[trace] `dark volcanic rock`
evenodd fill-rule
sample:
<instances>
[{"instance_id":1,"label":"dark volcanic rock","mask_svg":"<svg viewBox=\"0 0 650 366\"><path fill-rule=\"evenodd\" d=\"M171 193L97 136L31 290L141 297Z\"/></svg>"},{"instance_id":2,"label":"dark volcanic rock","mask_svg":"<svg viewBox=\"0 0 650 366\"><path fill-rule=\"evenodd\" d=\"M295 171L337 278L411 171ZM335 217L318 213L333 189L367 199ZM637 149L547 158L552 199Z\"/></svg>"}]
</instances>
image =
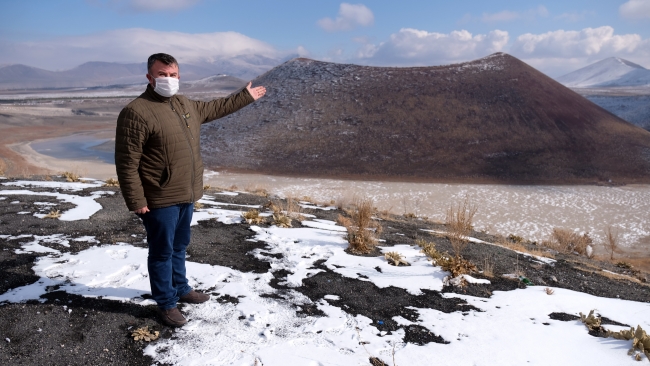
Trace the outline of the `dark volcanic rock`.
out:
<instances>
[{"instance_id":1,"label":"dark volcanic rock","mask_svg":"<svg viewBox=\"0 0 650 366\"><path fill-rule=\"evenodd\" d=\"M613 115L512 56L500 53L467 63L435 67L386 68L327 63L304 59L294 59L260 76L254 84L267 86L268 95L241 111L203 127L202 144L206 165L212 168L230 168L280 174L357 177L398 177L402 179L531 182L588 182L613 180L619 182L650 182L650 132L634 126Z\"/></svg>"}]
</instances>

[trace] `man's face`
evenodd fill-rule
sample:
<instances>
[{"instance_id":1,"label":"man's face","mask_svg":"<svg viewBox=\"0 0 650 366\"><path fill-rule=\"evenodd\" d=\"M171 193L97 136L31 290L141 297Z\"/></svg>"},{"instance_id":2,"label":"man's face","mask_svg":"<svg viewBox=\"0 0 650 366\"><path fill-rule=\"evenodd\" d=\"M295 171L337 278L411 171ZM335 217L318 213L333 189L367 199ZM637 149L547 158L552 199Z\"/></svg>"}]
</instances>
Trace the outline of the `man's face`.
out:
<instances>
[{"instance_id":1,"label":"man's face","mask_svg":"<svg viewBox=\"0 0 650 366\"><path fill-rule=\"evenodd\" d=\"M149 82L155 88L155 78L168 77L172 77L180 79L180 73L179 75L178 65L174 64L170 65L167 65L159 61L155 61L155 62L151 68L150 72L146 75Z\"/></svg>"}]
</instances>

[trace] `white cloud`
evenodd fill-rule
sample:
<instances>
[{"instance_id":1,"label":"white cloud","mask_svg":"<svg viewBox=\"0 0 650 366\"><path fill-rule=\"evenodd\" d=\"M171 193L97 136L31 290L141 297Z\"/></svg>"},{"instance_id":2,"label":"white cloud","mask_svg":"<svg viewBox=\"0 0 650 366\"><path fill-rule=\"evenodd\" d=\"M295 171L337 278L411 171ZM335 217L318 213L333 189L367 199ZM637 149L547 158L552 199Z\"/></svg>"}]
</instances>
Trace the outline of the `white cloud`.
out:
<instances>
[{"instance_id":1,"label":"white cloud","mask_svg":"<svg viewBox=\"0 0 650 366\"><path fill-rule=\"evenodd\" d=\"M547 17L549 13L545 6L539 6L537 8L522 12L518 12L505 10L497 13L483 13L481 17L481 21L485 23L489 23L506 22L523 19L526 20L533 20L539 17Z\"/></svg>"},{"instance_id":2,"label":"white cloud","mask_svg":"<svg viewBox=\"0 0 650 366\"><path fill-rule=\"evenodd\" d=\"M192 34L179 32L166 32L148 29L134 28L113 30L84 36L64 37L46 41L14 43L6 41L0 42L0 63L22 63L51 70L58 69L68 69L88 61L127 62L145 62L148 56L154 53L163 52L171 54L181 62L211 62L219 59L245 55L260 55L273 58L287 56L268 44L236 32L223 32Z\"/></svg>"},{"instance_id":3,"label":"white cloud","mask_svg":"<svg viewBox=\"0 0 650 366\"><path fill-rule=\"evenodd\" d=\"M321 19L318 21L318 25L325 30L329 32L342 31L354 29L358 26L368 26L374 24L374 15L371 10L362 4L355 4L341 3L338 15L336 19L326 18Z\"/></svg>"},{"instance_id":4,"label":"white cloud","mask_svg":"<svg viewBox=\"0 0 650 366\"><path fill-rule=\"evenodd\" d=\"M465 30L451 32L447 34L405 28L396 33L391 35L389 40L378 45L368 44L362 46L358 51L358 58L366 63L378 65L410 66L417 65L435 65L470 60L482 57L495 52L502 51L508 41L508 32L497 30L484 34L473 35Z\"/></svg>"},{"instance_id":5,"label":"white cloud","mask_svg":"<svg viewBox=\"0 0 650 366\"><path fill-rule=\"evenodd\" d=\"M521 35L517 38L512 47L512 52L533 57L561 57L565 58L582 57L588 57L601 54L632 53L644 43L639 34L615 35L612 27L604 26L597 28L588 28L578 31L570 31L560 30L539 34L533 34L529 33Z\"/></svg>"},{"instance_id":6,"label":"white cloud","mask_svg":"<svg viewBox=\"0 0 650 366\"><path fill-rule=\"evenodd\" d=\"M641 19L650 18L650 0L630 0L623 4L619 8L619 12L622 17L630 19Z\"/></svg>"},{"instance_id":7,"label":"white cloud","mask_svg":"<svg viewBox=\"0 0 650 366\"><path fill-rule=\"evenodd\" d=\"M558 30L541 34L525 34L518 36L510 48L511 53L550 75L558 76L602 59L615 56L642 64L647 64L647 59L650 55L650 39L644 39L638 34L615 35L614 28L607 26L596 28L587 28L577 31Z\"/></svg>"}]
</instances>

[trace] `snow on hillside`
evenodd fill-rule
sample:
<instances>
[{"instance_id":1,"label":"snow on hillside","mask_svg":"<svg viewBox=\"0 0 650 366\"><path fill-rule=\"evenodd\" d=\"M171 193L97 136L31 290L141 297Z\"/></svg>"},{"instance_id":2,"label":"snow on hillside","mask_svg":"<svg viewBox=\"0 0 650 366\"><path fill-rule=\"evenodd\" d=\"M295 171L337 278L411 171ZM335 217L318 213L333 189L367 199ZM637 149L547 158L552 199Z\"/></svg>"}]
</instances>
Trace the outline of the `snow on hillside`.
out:
<instances>
[{"instance_id":1,"label":"snow on hillside","mask_svg":"<svg viewBox=\"0 0 650 366\"><path fill-rule=\"evenodd\" d=\"M588 66L557 78L557 81L568 87L574 87L579 88L583 87L606 86L633 86L650 85L650 70L626 60L616 57L612 57L597 62Z\"/></svg>"},{"instance_id":2,"label":"snow on hillside","mask_svg":"<svg viewBox=\"0 0 650 366\"><path fill-rule=\"evenodd\" d=\"M267 296L272 290L273 271L292 270L286 284L293 288L301 287L303 280L321 271L320 264L344 276L372 282L381 287L395 286L416 294L422 289L441 291L445 272L431 264L418 248L407 245L394 245L390 250L399 252L412 266L391 267L383 257L360 257L347 254L343 230L332 221L308 219L303 228L250 227L257 234L249 240L266 242L267 250L253 250L250 254L270 261L271 271L262 274L242 272L231 268L188 261L188 277L195 288L213 293L212 299L204 304L185 306L184 311L190 322L168 338L152 343L143 351L157 362L180 365L367 365L370 357L377 357L390 365L522 365L526 364L617 365L637 365L627 351L631 345L629 341L592 337L580 321L561 321L548 317L553 312L576 314L594 309L604 316L634 326L650 327L650 304L619 299L598 297L557 287L551 297L541 286L509 291L496 291L488 298L441 292L441 298L460 298L467 310L447 313L428 308L413 307L420 316L416 318L393 317L393 321L439 335L446 343L433 342L422 345L404 342L405 333L401 328L393 332L380 331L368 317L352 314L336 295L328 295L313 304L325 315L321 317L297 315L296 307L312 302L296 290L288 293L292 296L280 299ZM40 236L27 234L2 238L22 243L21 251L47 253L37 260L32 270L41 279L32 284L14 289L0 295L0 302L23 302L31 299L38 300L53 285L66 292L91 297L101 297L143 305L153 302L142 297L149 289L146 267L147 250L129 244L97 245L76 253L63 253L56 248L75 240L91 241L95 238L58 235ZM205 196L202 220L212 217L225 224L242 222L238 212L221 209L216 197ZM608 325L608 329L616 331L627 327ZM38 187L38 182L23 183L27 186Z\"/></svg>"}]
</instances>

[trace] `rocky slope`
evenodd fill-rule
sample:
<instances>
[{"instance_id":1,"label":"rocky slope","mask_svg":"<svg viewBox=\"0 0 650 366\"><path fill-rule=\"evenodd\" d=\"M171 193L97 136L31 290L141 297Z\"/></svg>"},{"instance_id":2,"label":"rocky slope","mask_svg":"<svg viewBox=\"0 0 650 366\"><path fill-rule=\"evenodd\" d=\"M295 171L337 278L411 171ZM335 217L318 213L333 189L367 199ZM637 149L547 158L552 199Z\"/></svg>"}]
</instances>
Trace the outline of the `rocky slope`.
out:
<instances>
[{"instance_id":1,"label":"rocky slope","mask_svg":"<svg viewBox=\"0 0 650 366\"><path fill-rule=\"evenodd\" d=\"M230 168L278 174L371 178L509 182L540 182L555 183L603 181L626 182L650 182L650 133L613 115L512 56L499 53L472 62L438 67L386 68L326 63L302 58L291 60L259 77L254 83L267 86L268 94L256 103L228 117L204 126L202 144L206 165L211 168Z\"/></svg>"}]
</instances>

